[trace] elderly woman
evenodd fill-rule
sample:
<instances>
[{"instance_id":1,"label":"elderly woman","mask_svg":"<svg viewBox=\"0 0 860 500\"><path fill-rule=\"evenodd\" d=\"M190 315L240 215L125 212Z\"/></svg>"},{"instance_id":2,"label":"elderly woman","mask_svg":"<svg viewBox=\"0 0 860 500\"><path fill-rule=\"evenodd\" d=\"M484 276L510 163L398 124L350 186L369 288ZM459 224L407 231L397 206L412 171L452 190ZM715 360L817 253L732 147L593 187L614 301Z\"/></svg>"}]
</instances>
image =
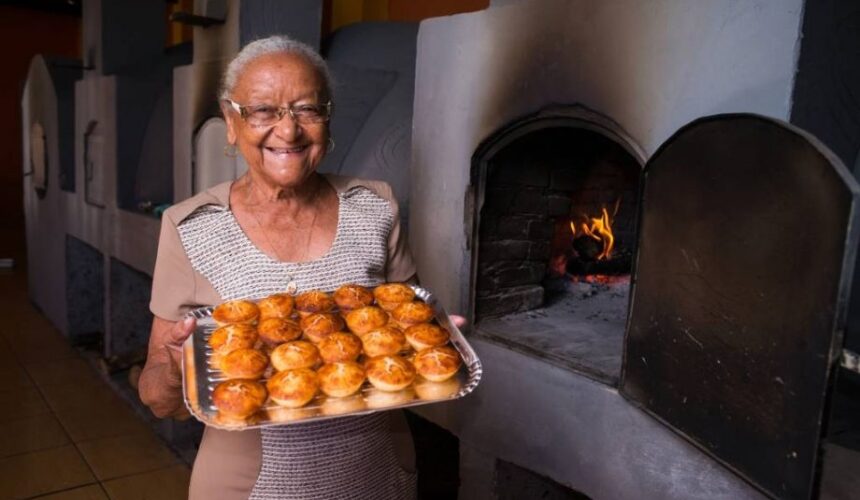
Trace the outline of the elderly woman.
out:
<instances>
[{"instance_id":1,"label":"elderly woman","mask_svg":"<svg viewBox=\"0 0 860 500\"><path fill-rule=\"evenodd\" d=\"M416 270L399 227L398 207L388 184L320 174L316 170L331 143L328 125L332 97L329 73L322 58L309 46L277 35L248 44L227 67L220 95L229 144L236 147L249 166L248 172L235 181L218 185L170 208L164 213L150 307L154 317L147 362L140 379L140 398L160 417L183 415L179 348L195 327L193 320L183 319L189 309L239 298L260 298L296 286L299 292L315 289L331 290L346 282L370 286L386 281L410 281ZM412 443L401 412L384 412L362 416L236 432L206 428L192 473L190 497L203 499L264 498L352 498L395 499L415 497Z\"/></svg>"}]
</instances>

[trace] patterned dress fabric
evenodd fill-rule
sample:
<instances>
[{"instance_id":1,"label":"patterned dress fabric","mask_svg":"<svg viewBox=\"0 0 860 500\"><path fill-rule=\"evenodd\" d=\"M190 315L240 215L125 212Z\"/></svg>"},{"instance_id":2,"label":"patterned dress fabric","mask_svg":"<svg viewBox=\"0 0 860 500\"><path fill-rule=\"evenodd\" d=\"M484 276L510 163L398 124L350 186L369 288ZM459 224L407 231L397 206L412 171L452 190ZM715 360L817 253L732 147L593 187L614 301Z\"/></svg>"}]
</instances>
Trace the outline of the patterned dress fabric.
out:
<instances>
[{"instance_id":1,"label":"patterned dress fabric","mask_svg":"<svg viewBox=\"0 0 860 500\"><path fill-rule=\"evenodd\" d=\"M328 253L316 260L302 263L278 262L259 250L245 235L229 208L217 205L206 205L197 209L178 226L180 238L194 269L207 278L224 300L243 298L260 298L286 290L291 283L297 286L298 293L316 289L330 291L347 282L372 287L384 281L388 238L395 218L389 202L360 185L339 194L339 217L335 239ZM341 418L324 421L262 428L262 467L251 494L251 499L300 499L307 500L356 499L380 500L410 499L416 497L416 477L402 468L397 460L386 413Z\"/></svg>"}]
</instances>

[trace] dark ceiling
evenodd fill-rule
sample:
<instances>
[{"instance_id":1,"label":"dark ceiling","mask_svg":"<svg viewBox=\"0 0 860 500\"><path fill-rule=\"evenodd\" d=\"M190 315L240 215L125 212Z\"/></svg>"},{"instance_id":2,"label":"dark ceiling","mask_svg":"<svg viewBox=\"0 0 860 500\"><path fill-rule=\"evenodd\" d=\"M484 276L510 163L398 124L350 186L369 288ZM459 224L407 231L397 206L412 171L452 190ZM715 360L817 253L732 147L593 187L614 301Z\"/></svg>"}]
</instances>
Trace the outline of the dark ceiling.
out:
<instances>
[{"instance_id":1,"label":"dark ceiling","mask_svg":"<svg viewBox=\"0 0 860 500\"><path fill-rule=\"evenodd\" d=\"M32 9L76 16L80 16L82 0L0 0L0 5L5 6L13 6L21 8Z\"/></svg>"}]
</instances>

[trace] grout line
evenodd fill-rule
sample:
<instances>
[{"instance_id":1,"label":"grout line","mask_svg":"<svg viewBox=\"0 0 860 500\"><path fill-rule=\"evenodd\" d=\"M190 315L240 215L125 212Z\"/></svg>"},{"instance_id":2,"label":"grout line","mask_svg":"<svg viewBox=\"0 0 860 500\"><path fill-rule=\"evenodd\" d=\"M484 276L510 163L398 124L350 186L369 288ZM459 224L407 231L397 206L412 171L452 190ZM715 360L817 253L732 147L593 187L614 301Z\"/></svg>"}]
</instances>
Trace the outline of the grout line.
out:
<instances>
[{"instance_id":1,"label":"grout line","mask_svg":"<svg viewBox=\"0 0 860 500\"><path fill-rule=\"evenodd\" d=\"M45 452L50 450L54 450L74 445L70 440L69 442L56 446L51 446L20 452L7 455L0 457L0 462L8 459L36 453Z\"/></svg>"},{"instance_id":2,"label":"grout line","mask_svg":"<svg viewBox=\"0 0 860 500\"><path fill-rule=\"evenodd\" d=\"M67 426L47 396L42 385L36 383L27 365L39 363L44 365L55 364L70 359L82 359L92 370L93 380L96 386L101 385L112 393L126 406L131 406L125 399L122 394L118 394L112 383L97 372L88 359L70 346L75 356L46 360L32 360L25 362L14 349L6 335L0 335L0 345L4 345L11 356L24 373L31 386L21 389L35 389L44 402L49 414L57 421L69 443L59 446L30 451L10 456L19 456L38 451L42 451L64 447L69 445L73 446L76 452L91 474L94 481L68 488L38 495L28 498L38 498L91 485L96 483L107 498L112 498L103 483L138 475L147 474L180 466L190 471L190 467L177 452L162 439L149 421L140 417L134 408L128 408L134 416L142 421L148 429L140 431L86 439L76 442L71 435ZM175 463L165 466L115 477L103 481L99 478L94 469L78 445L101 439L108 439L131 435L142 435L150 433L164 449L170 452ZM57 384L46 384L46 386L63 385L62 381ZM65 341L68 346L68 340L59 335L60 339ZM52 330L51 335L57 336L58 332ZM36 311L40 316L42 312Z\"/></svg>"},{"instance_id":3,"label":"grout line","mask_svg":"<svg viewBox=\"0 0 860 500\"><path fill-rule=\"evenodd\" d=\"M90 472L92 477L98 482L98 477L73 438L66 425L62 420L51 404L44 391L43 388L35 384L30 373L24 368L26 374L34 383L34 386L49 408L52 415L57 421L60 427L70 443L74 448L77 454ZM13 353L16 358L17 361L17 355Z\"/></svg>"},{"instance_id":4,"label":"grout line","mask_svg":"<svg viewBox=\"0 0 860 500\"><path fill-rule=\"evenodd\" d=\"M82 444L89 443L95 441L102 440L115 439L120 437L141 435L152 434L152 431L147 429L143 431L135 431L124 433L114 434L103 436L95 437L91 437L80 440L75 443L77 444Z\"/></svg>"},{"instance_id":5,"label":"grout line","mask_svg":"<svg viewBox=\"0 0 860 500\"><path fill-rule=\"evenodd\" d=\"M71 487L40 494L36 496L26 497L22 500L31 500L40 498L44 498L48 496L70 491L99 483L96 481L93 482L82 484Z\"/></svg>"},{"instance_id":6,"label":"grout line","mask_svg":"<svg viewBox=\"0 0 860 500\"><path fill-rule=\"evenodd\" d=\"M111 496L105 487L103 483L103 482L100 481L97 483L99 487L104 494L107 499L111 500L112 498Z\"/></svg>"},{"instance_id":7,"label":"grout line","mask_svg":"<svg viewBox=\"0 0 860 500\"><path fill-rule=\"evenodd\" d=\"M140 475L148 474L172 468L180 465L187 468L187 466L179 460L177 458L177 462L171 465L163 466L118 476L104 479L97 479L102 483L111 482L115 480L123 479Z\"/></svg>"},{"instance_id":8,"label":"grout line","mask_svg":"<svg viewBox=\"0 0 860 500\"><path fill-rule=\"evenodd\" d=\"M17 416L13 418L6 420L0 420L0 425L5 426L11 423L29 419L43 416L50 413L50 407L46 402L46 406L49 411L41 413L29 415Z\"/></svg>"},{"instance_id":9,"label":"grout line","mask_svg":"<svg viewBox=\"0 0 860 500\"><path fill-rule=\"evenodd\" d=\"M145 431L126 433L120 433L113 435L85 439L81 441L75 441L71 435L68 429L50 402L42 387L34 384L34 386L44 400L52 415L56 419L67 438L91 473L93 478L101 485L102 481L85 455L80 448L78 444L94 441L100 439L110 439L128 435L145 434L147 432L155 434L151 428ZM164 446L173 455L177 462L168 467L180 465L184 465L184 463L170 447L166 446L156 434L155 436L160 445ZM134 473L105 480L109 481L144 473L153 472L167 467L161 467L152 470ZM110 385L105 381L98 377L98 373L94 373L94 379L112 391ZM28 378L32 379L30 373L22 366L27 374Z\"/></svg>"},{"instance_id":10,"label":"grout line","mask_svg":"<svg viewBox=\"0 0 860 500\"><path fill-rule=\"evenodd\" d=\"M56 413L54 413L52 407L52 413L58 422L62 430L68 439L70 443L74 448L77 454L90 472L93 478L97 481L98 477L92 467L86 459L85 455L82 452L74 440L66 426ZM43 392L41 397L45 397Z\"/></svg>"}]
</instances>

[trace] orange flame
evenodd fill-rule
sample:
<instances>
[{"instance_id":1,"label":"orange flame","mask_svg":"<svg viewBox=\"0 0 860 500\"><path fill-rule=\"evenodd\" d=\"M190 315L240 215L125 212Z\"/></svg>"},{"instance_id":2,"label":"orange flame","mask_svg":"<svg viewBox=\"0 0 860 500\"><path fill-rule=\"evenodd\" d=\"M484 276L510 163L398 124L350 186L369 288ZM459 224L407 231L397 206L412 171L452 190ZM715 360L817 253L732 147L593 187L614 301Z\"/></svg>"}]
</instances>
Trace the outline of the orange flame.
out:
<instances>
[{"instance_id":1,"label":"orange flame","mask_svg":"<svg viewBox=\"0 0 860 500\"><path fill-rule=\"evenodd\" d=\"M604 206L601 217L596 217L587 218L587 222L581 223L581 229L584 234L602 243L603 247L602 252L597 256L597 260L606 260L610 258L614 244L614 237L611 226L611 221L606 208ZM577 232L575 223L571 220L570 224L572 236L576 236ZM616 213L617 209L618 204L616 204Z\"/></svg>"}]
</instances>

